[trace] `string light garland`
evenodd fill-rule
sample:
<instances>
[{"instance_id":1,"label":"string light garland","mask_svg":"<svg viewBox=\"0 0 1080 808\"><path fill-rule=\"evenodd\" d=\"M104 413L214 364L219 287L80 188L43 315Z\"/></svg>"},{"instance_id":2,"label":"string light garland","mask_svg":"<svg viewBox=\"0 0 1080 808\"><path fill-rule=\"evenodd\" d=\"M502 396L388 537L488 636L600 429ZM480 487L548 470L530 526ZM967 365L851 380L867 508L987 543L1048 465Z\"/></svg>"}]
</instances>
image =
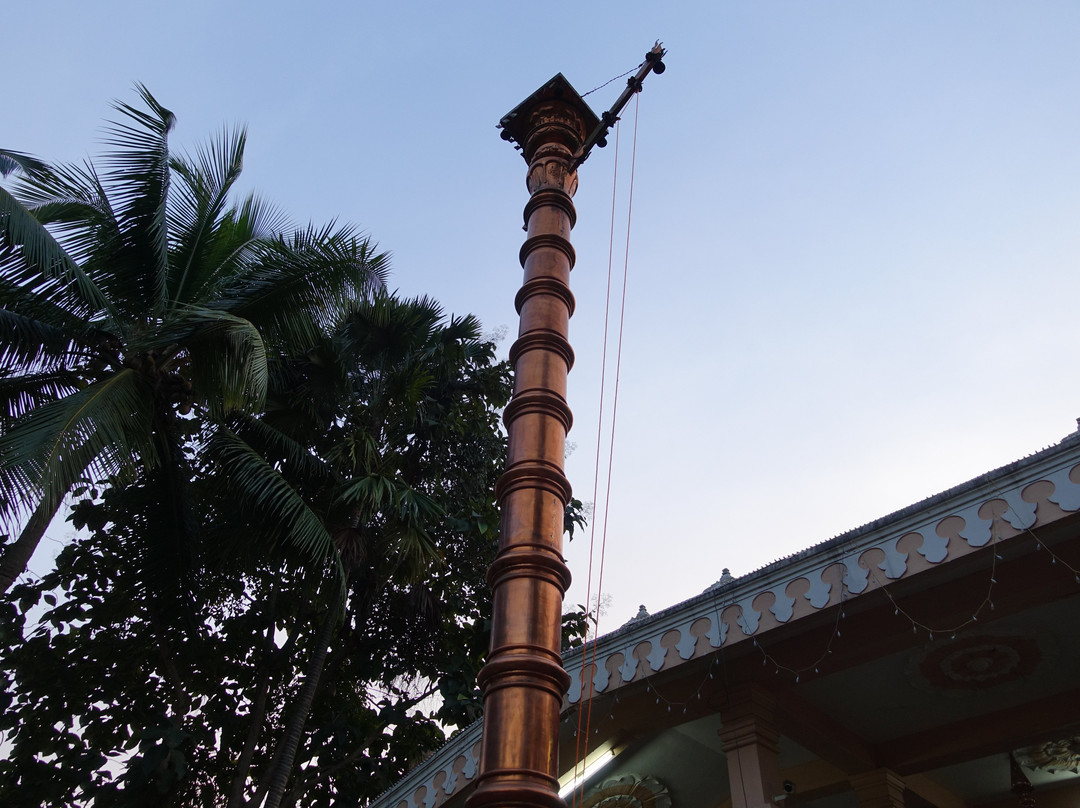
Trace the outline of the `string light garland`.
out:
<instances>
[{"instance_id":1,"label":"string light garland","mask_svg":"<svg viewBox=\"0 0 1080 808\"><path fill-rule=\"evenodd\" d=\"M614 77L602 84L582 94L580 98L584 98L593 93L601 89L620 79L624 78L638 71L645 63L644 61L620 75Z\"/></svg>"},{"instance_id":2,"label":"string light garland","mask_svg":"<svg viewBox=\"0 0 1080 808\"><path fill-rule=\"evenodd\" d=\"M886 597L893 608L894 615L905 619L911 624L913 633L924 632L931 643L937 638L946 637L953 641L964 629L986 622L984 612L994 611L993 592L998 585L999 563L1005 560L1000 551L1001 542L1008 541L1001 536L999 521L995 520L989 545L990 563L985 594L968 618L951 625L933 625L916 617L896 598L890 582L881 580L873 568L867 570L876 588ZM833 652L834 643L842 638L841 621L846 618L846 604L852 599L843 588L837 607L833 626L819 656L807 665L793 666L786 664L769 651L757 636L750 637L752 644L762 656L762 666L772 667L774 674L790 676L798 685L808 673L819 674L824 663ZM725 649L721 648L713 653L706 670L688 698L676 699L666 696L653 680L660 671L645 674L640 681L644 682L646 695L651 697L656 705L665 708L667 713L680 712L685 715L695 701L700 700L723 661ZM1031 526L1027 526L1017 536L1027 535L1035 542L1035 551L1048 555L1050 566L1066 570L1080 586L1080 570L1071 564L1042 539ZM737 603L737 599L715 597L713 603L713 612L718 624L722 612ZM606 718L613 721L621 698L615 691ZM599 734L600 726L595 726L591 734Z\"/></svg>"},{"instance_id":3,"label":"string light garland","mask_svg":"<svg viewBox=\"0 0 1080 808\"><path fill-rule=\"evenodd\" d=\"M1004 540L1000 535L996 518L993 523L990 546L992 551L991 563L985 596L969 617L956 625L944 627L930 625L916 618L898 602L888 582L881 582L873 568L867 570L870 578L893 606L894 614L909 620L914 634L924 631L930 642L934 641L935 633L939 637L946 636L951 640L955 639L958 633L971 626L979 623L979 617L986 610L993 611L995 607L992 598L993 590L997 584L998 562L1004 561L997 545ZM779 662L754 638L754 645L763 655L762 665L774 664L776 674L784 671L794 676L797 684L802 676L811 670L818 674L820 663L829 655L834 641L840 637L839 621L846 616L842 605L845 599L841 596L841 607L838 611L836 623L821 656L810 665L794 669ZM1072 575L1076 583L1080 586L1080 570L1070 564L1041 539L1030 526L1026 526L1020 535L1027 534L1035 541L1035 550L1045 552L1050 558L1050 566L1061 565ZM994 492L1000 500L1005 501L999 489L994 488ZM1016 514L1009 505L1009 510Z\"/></svg>"},{"instance_id":4,"label":"string light garland","mask_svg":"<svg viewBox=\"0 0 1080 808\"><path fill-rule=\"evenodd\" d=\"M706 691L707 682L714 679L716 669L723 664L721 655L714 654L705 673L689 697L683 700L677 700L666 697L652 681L655 675L646 674L642 679L645 684L645 695L653 697L655 704L665 707L667 712L671 713L673 708L681 708L681 714L687 714L691 705L696 701L702 700L702 694ZM615 708L622 702L617 691L613 695L608 713L604 718L609 721L615 721ZM600 726L591 727L591 735L599 735ZM573 736L578 737L578 730L574 730Z\"/></svg>"},{"instance_id":5,"label":"string light garland","mask_svg":"<svg viewBox=\"0 0 1080 808\"><path fill-rule=\"evenodd\" d=\"M813 662L800 668L794 668L784 665L776 660L755 637L752 638L754 647L762 653L762 665L764 666L771 662L774 666L776 675L784 671L794 676L795 682L799 683L803 675L811 671L815 674L819 672L820 665L833 653L832 648L834 641L842 636L839 628L840 620L847 616L842 604L847 601L842 590L840 603L836 613L833 628L822 652Z\"/></svg>"}]
</instances>

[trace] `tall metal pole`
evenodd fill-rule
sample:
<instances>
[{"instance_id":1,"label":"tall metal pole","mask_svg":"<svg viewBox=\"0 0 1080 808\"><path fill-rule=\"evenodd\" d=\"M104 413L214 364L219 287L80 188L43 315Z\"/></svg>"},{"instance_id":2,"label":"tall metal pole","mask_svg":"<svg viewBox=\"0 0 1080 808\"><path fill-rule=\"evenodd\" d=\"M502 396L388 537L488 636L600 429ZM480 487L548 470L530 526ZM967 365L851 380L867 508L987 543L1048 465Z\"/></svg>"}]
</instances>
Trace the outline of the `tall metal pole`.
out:
<instances>
[{"instance_id":1,"label":"tall metal pole","mask_svg":"<svg viewBox=\"0 0 1080 808\"><path fill-rule=\"evenodd\" d=\"M467 808L564 808L558 793L558 734L561 703L571 680L561 662L561 623L563 596L572 579L562 555L564 513L572 491L563 469L566 437L573 419L566 397L566 378L574 360L567 329L575 306L568 282L576 257L569 238L577 217L572 199L577 187L577 169L594 145L601 145L621 110L649 72L662 72L664 51L658 41L611 110L599 119L560 73L500 120L504 139L517 143L528 165L526 182L530 197L523 211L527 236L519 254L525 277L515 300L520 319L519 334L509 353L515 376L514 394L503 415L509 436L507 466L495 489L501 513L499 551L487 575L494 599L491 647L488 659L478 678L484 697L483 741L477 787L467 802Z\"/></svg>"},{"instance_id":2,"label":"tall metal pole","mask_svg":"<svg viewBox=\"0 0 1080 808\"><path fill-rule=\"evenodd\" d=\"M566 378L573 361L567 328L575 305L568 283L576 255L568 237L577 217L571 200L578 184L573 158L599 120L562 76L557 75L503 119L504 138L517 142L528 165L527 182L530 198L524 209L527 237L519 252L525 280L515 300L520 317L519 335L509 354L515 373L514 394L503 415L509 436L507 466L495 489L501 508L499 551L488 573L494 601L490 656L478 679L484 695L483 741L477 790L469 797L468 808L495 806L563 807L558 791L558 727L561 703L570 681L560 656L562 599L572 577L562 556L564 512L572 490L563 470L565 442L572 419L566 396Z\"/></svg>"}]
</instances>

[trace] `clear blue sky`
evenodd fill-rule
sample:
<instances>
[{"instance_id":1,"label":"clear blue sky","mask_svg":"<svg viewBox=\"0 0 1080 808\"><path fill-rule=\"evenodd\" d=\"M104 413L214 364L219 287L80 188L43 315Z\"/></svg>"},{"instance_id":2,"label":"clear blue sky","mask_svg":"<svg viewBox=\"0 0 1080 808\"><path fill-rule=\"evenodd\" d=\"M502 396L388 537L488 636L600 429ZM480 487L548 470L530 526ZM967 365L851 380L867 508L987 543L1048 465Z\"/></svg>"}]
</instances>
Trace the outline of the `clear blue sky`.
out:
<instances>
[{"instance_id":1,"label":"clear blue sky","mask_svg":"<svg viewBox=\"0 0 1080 808\"><path fill-rule=\"evenodd\" d=\"M430 293L456 313L476 312L490 328L514 328L525 165L493 128L500 117L557 71L583 92L634 66L657 37L669 48L668 73L648 80L641 101L626 330L605 581L615 604L601 629L614 628L644 603L653 611L702 591L726 568L744 573L1057 441L1073 429L1080 410L1076 305L1080 294L1080 5L1074 2L815 2L548 2L546 18L524 3L64 3L40 0L4 10L6 81L0 144L61 162L96 154L111 99L133 100L132 83L139 80L180 117L173 144L194 144L227 121L249 125L246 182L302 220L358 222L395 255L392 284L407 294ZM581 170L573 340L580 359L570 380L577 421L569 470L579 497L591 499L613 160L612 148L596 153ZM585 542L577 539L568 550L576 578L571 601L584 600ZM589 97L597 111L608 107L620 88L617 83Z\"/></svg>"}]
</instances>

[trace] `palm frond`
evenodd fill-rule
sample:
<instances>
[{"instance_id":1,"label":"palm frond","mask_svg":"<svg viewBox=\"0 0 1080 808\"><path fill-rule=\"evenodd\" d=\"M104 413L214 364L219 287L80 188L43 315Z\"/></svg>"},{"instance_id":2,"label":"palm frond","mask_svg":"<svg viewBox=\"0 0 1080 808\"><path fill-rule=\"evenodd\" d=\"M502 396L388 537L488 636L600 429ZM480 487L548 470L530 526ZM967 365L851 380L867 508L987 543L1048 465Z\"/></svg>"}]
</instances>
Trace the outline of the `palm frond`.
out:
<instances>
[{"instance_id":1,"label":"palm frond","mask_svg":"<svg viewBox=\"0 0 1080 808\"><path fill-rule=\"evenodd\" d=\"M367 516L381 513L391 513L395 512L400 488L404 485L399 481L378 473L369 473L348 483L337 497L338 501L347 506L358 508Z\"/></svg>"},{"instance_id":2,"label":"palm frond","mask_svg":"<svg viewBox=\"0 0 1080 808\"><path fill-rule=\"evenodd\" d=\"M239 414L232 421L233 432L267 460L279 468L284 477L292 481L299 481L321 487L333 484L338 479L332 469L322 460L314 455L308 446L263 420L249 415Z\"/></svg>"},{"instance_id":3,"label":"palm frond","mask_svg":"<svg viewBox=\"0 0 1080 808\"><path fill-rule=\"evenodd\" d=\"M56 369L69 360L79 341L77 335L85 329L81 327L77 331L69 330L7 308L8 301L4 300L0 302L0 368L9 372L29 373L35 370ZM0 291L0 298L5 296Z\"/></svg>"},{"instance_id":4,"label":"palm frond","mask_svg":"<svg viewBox=\"0 0 1080 808\"><path fill-rule=\"evenodd\" d=\"M64 164L49 166L47 170L24 176L17 184L17 198L30 210L41 224L55 226L56 231L63 232L68 228L86 229L89 223L100 224L99 219L104 213L115 226L115 219L110 208L103 207L104 191L93 164L88 161L82 165Z\"/></svg>"},{"instance_id":5,"label":"palm frond","mask_svg":"<svg viewBox=\"0 0 1080 808\"><path fill-rule=\"evenodd\" d=\"M48 164L26 153L10 150L0 149L0 176L5 177L17 172L27 175L34 175L48 170Z\"/></svg>"},{"instance_id":6,"label":"palm frond","mask_svg":"<svg viewBox=\"0 0 1080 808\"><path fill-rule=\"evenodd\" d=\"M20 519L30 514L37 505L39 492L35 485L35 481L28 476L26 469L17 467L6 468L0 463L0 532L10 532L15 535L21 531Z\"/></svg>"},{"instance_id":7,"label":"palm frond","mask_svg":"<svg viewBox=\"0 0 1080 808\"><path fill-rule=\"evenodd\" d=\"M226 127L219 138L197 149L191 157L173 158L170 163L173 172L180 180L169 201L168 212L170 236L173 242L170 276L169 303L185 301L185 285L204 262L221 233L217 226L225 210L229 192L242 171L247 132L242 128L231 131Z\"/></svg>"},{"instance_id":8,"label":"palm frond","mask_svg":"<svg viewBox=\"0 0 1080 808\"><path fill-rule=\"evenodd\" d=\"M72 394L78 389L78 380L69 371L0 375L0 428L6 429L31 411L46 404Z\"/></svg>"},{"instance_id":9,"label":"palm frond","mask_svg":"<svg viewBox=\"0 0 1080 808\"><path fill-rule=\"evenodd\" d=\"M456 317L451 317L449 322L443 330L441 336L443 342L448 343L452 342L465 347L471 352L480 346L484 345L482 324L476 316L471 315Z\"/></svg>"},{"instance_id":10,"label":"palm frond","mask_svg":"<svg viewBox=\"0 0 1080 808\"><path fill-rule=\"evenodd\" d=\"M387 254L375 254L373 244L350 227L338 229L332 224L321 230L310 229L295 234L289 239L280 238L263 244L256 259L248 270L232 278L228 286L222 289L219 305L258 325L274 343L286 347L291 352L305 349L344 318L355 303L379 289L384 288L389 259Z\"/></svg>"},{"instance_id":11,"label":"palm frond","mask_svg":"<svg viewBox=\"0 0 1080 808\"><path fill-rule=\"evenodd\" d=\"M376 473L371 473L354 480L342 489L337 498L339 504L359 513L362 521L381 518L395 525L395 553L399 556L398 561L413 569L441 560L441 553L427 531L427 527L446 514L444 510L431 498L415 490L400 479Z\"/></svg>"},{"instance_id":12,"label":"palm frond","mask_svg":"<svg viewBox=\"0 0 1080 808\"><path fill-rule=\"evenodd\" d=\"M119 101L113 107L128 120L112 122L107 129L106 143L115 148L101 160L106 170L106 186L121 225L122 242L115 258L128 314L139 319L149 317L167 297L168 263L168 242L167 209L170 175L168 135L175 123L175 115L158 102L144 85L137 84L136 89L147 111Z\"/></svg>"},{"instance_id":13,"label":"palm frond","mask_svg":"<svg viewBox=\"0 0 1080 808\"><path fill-rule=\"evenodd\" d=\"M416 581L434 564L443 563L443 555L429 533L425 530L416 528L405 528L396 534L395 543L392 549L395 557L395 565L399 575L407 581Z\"/></svg>"},{"instance_id":14,"label":"palm frond","mask_svg":"<svg viewBox=\"0 0 1080 808\"><path fill-rule=\"evenodd\" d=\"M212 238L207 240L204 252L199 261L192 263L182 289L176 291L173 296L176 303L205 303L216 299L222 289L230 288L238 274L244 273L263 248L265 242L274 238L288 225L288 218L277 208L252 193L238 205L225 210L216 223ZM182 263L176 256L175 263Z\"/></svg>"},{"instance_id":15,"label":"palm frond","mask_svg":"<svg viewBox=\"0 0 1080 808\"><path fill-rule=\"evenodd\" d=\"M222 427L214 432L205 449L206 458L237 497L247 512L272 541L284 541L296 547L314 561L320 562L337 557L332 539L321 519L308 505L292 486L249 445L229 429Z\"/></svg>"},{"instance_id":16,"label":"palm frond","mask_svg":"<svg viewBox=\"0 0 1080 808\"><path fill-rule=\"evenodd\" d=\"M0 280L14 287L30 290L75 315L88 318L98 312L110 310L109 302L101 290L31 210L4 188L0 186Z\"/></svg>"},{"instance_id":17,"label":"palm frond","mask_svg":"<svg viewBox=\"0 0 1080 808\"><path fill-rule=\"evenodd\" d=\"M130 369L124 370L65 397L36 408L0 437L0 469L13 477L17 493L28 501L38 497L50 505L57 504L81 476L88 472L100 479L116 474L130 475L139 463L153 467L158 461L152 437L151 421L153 410L152 392L146 380Z\"/></svg>"},{"instance_id":18,"label":"palm frond","mask_svg":"<svg viewBox=\"0 0 1080 808\"><path fill-rule=\"evenodd\" d=\"M381 291L369 299L359 301L352 307L338 333L345 350L366 365L378 367L403 361L406 357L415 356L432 338L443 318L443 310L438 303L427 297L400 299Z\"/></svg>"},{"instance_id":19,"label":"palm frond","mask_svg":"<svg viewBox=\"0 0 1080 808\"><path fill-rule=\"evenodd\" d=\"M352 476L358 474L365 474L382 464L382 447L379 442L380 437L367 430L355 430L325 451L326 461L344 476Z\"/></svg>"},{"instance_id":20,"label":"palm frond","mask_svg":"<svg viewBox=\"0 0 1080 808\"><path fill-rule=\"evenodd\" d=\"M294 435L306 434L312 440L340 418L342 411L352 403L352 396L347 396L348 401L343 401L342 392L350 389L350 368L329 337L325 337L300 356L270 363L270 388L262 419Z\"/></svg>"},{"instance_id":21,"label":"palm frond","mask_svg":"<svg viewBox=\"0 0 1080 808\"><path fill-rule=\"evenodd\" d=\"M195 393L204 399L212 414L220 415L239 410L251 412L261 408L266 397L268 378L267 350L261 333L250 321L227 312L198 306L187 306L177 312L177 316L154 338L161 344L176 342L187 345Z\"/></svg>"},{"instance_id":22,"label":"palm frond","mask_svg":"<svg viewBox=\"0 0 1080 808\"><path fill-rule=\"evenodd\" d=\"M254 192L246 196L241 203L231 210L229 218L233 228L238 233L244 234L247 240L262 241L277 238L281 233L295 229L289 217L281 208L269 203Z\"/></svg>"},{"instance_id":23,"label":"palm frond","mask_svg":"<svg viewBox=\"0 0 1080 808\"><path fill-rule=\"evenodd\" d=\"M398 517L407 524L417 526L425 525L446 515L444 509L433 499L407 486L403 486L398 492L396 504L398 511Z\"/></svg>"},{"instance_id":24,"label":"palm frond","mask_svg":"<svg viewBox=\"0 0 1080 808\"><path fill-rule=\"evenodd\" d=\"M429 526L445 515L444 510L432 499L410 487L402 484L395 491L395 512L392 520L398 525L391 550L395 557L395 566L401 576L410 581L415 581L434 564L443 563L444 557L428 530Z\"/></svg>"},{"instance_id":25,"label":"palm frond","mask_svg":"<svg viewBox=\"0 0 1080 808\"><path fill-rule=\"evenodd\" d=\"M49 174L28 178L19 185L18 196L34 216L55 238L86 278L91 280L98 292L96 297L83 301L82 308L88 312L85 317L103 321L107 329L123 334L129 321L120 314L129 291L127 287L128 277L123 273L124 233L96 167L88 160L83 166L66 165L51 168ZM61 300L61 304L75 310L76 306Z\"/></svg>"}]
</instances>

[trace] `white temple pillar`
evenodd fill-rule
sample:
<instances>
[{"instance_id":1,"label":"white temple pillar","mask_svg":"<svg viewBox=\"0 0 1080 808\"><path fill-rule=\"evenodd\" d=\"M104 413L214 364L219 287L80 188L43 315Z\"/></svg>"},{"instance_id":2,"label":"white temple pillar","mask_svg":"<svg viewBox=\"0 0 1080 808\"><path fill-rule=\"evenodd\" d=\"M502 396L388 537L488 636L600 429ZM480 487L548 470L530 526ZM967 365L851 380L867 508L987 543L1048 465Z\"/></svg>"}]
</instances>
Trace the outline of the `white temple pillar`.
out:
<instances>
[{"instance_id":1,"label":"white temple pillar","mask_svg":"<svg viewBox=\"0 0 1080 808\"><path fill-rule=\"evenodd\" d=\"M776 805L773 798L783 793L778 760L779 733L774 726L774 701L766 690L755 684L731 691L728 705L720 710L723 726L719 733L727 761L731 791L732 808L771 808Z\"/></svg>"}]
</instances>

